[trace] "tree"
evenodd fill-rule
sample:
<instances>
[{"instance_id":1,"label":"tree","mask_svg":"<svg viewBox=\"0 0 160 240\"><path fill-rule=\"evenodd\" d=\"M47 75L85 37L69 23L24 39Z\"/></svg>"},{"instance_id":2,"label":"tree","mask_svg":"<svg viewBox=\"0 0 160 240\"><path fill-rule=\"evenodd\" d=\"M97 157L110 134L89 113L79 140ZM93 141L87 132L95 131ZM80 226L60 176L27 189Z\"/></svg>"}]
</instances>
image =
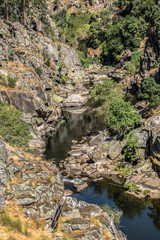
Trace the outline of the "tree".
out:
<instances>
[{"instance_id":1,"label":"tree","mask_svg":"<svg viewBox=\"0 0 160 240\"><path fill-rule=\"evenodd\" d=\"M137 150L139 145L138 141L138 137L134 134L134 131L132 131L127 135L126 139L126 143L123 156L124 159L127 160L131 161L131 163L132 163L136 162L139 158L138 153L137 155Z\"/></svg>"},{"instance_id":2,"label":"tree","mask_svg":"<svg viewBox=\"0 0 160 240\"><path fill-rule=\"evenodd\" d=\"M116 98L110 102L108 113L106 119L106 125L109 129L111 132L123 134L127 129L133 129L136 125L140 123L141 119L141 116L136 112L134 108L131 104L130 102L126 102L122 99Z\"/></svg>"},{"instance_id":3,"label":"tree","mask_svg":"<svg viewBox=\"0 0 160 240\"><path fill-rule=\"evenodd\" d=\"M141 93L139 93L138 98L141 100L145 100L150 102L150 106L153 107L159 104L160 102L160 85L156 83L155 79L151 77L144 79L143 83L142 81Z\"/></svg>"},{"instance_id":4,"label":"tree","mask_svg":"<svg viewBox=\"0 0 160 240\"><path fill-rule=\"evenodd\" d=\"M9 18L9 5L8 0L3 1L5 2L5 7L6 17L7 22Z\"/></svg>"}]
</instances>

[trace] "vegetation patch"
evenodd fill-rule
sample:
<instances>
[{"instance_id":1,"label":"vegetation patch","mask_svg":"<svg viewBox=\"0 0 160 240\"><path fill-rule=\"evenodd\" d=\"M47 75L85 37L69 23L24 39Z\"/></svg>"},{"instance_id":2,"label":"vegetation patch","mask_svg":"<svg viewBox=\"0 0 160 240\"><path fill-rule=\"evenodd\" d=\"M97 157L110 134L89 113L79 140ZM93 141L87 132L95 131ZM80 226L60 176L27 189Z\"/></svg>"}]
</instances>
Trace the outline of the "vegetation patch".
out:
<instances>
[{"instance_id":1,"label":"vegetation patch","mask_svg":"<svg viewBox=\"0 0 160 240\"><path fill-rule=\"evenodd\" d=\"M132 169L127 166L125 166L125 167L121 165L117 165L116 168L117 171L124 176L128 175L131 171L131 170Z\"/></svg>"},{"instance_id":2,"label":"vegetation patch","mask_svg":"<svg viewBox=\"0 0 160 240\"><path fill-rule=\"evenodd\" d=\"M10 73L6 76L2 74L0 74L0 85L7 86L13 88L15 87L18 79L17 77L13 77Z\"/></svg>"},{"instance_id":3,"label":"vegetation patch","mask_svg":"<svg viewBox=\"0 0 160 240\"><path fill-rule=\"evenodd\" d=\"M137 185L131 182L128 182L124 184L124 189L129 191L132 192L136 192L139 188Z\"/></svg>"},{"instance_id":4,"label":"vegetation patch","mask_svg":"<svg viewBox=\"0 0 160 240\"><path fill-rule=\"evenodd\" d=\"M138 139L135 134L134 131L129 131L131 132L127 135L126 139L126 143L123 156L124 160L130 161L131 163L135 163L139 158L138 153L137 155L137 150L139 146Z\"/></svg>"},{"instance_id":5,"label":"vegetation patch","mask_svg":"<svg viewBox=\"0 0 160 240\"><path fill-rule=\"evenodd\" d=\"M119 133L123 133L128 129L133 129L136 125L140 124L141 118L141 117L136 111L134 107L135 106L132 106L130 102L127 102L122 99L116 98L110 101L109 108L106 119L106 125L108 129L112 132Z\"/></svg>"},{"instance_id":6,"label":"vegetation patch","mask_svg":"<svg viewBox=\"0 0 160 240\"><path fill-rule=\"evenodd\" d=\"M141 91L138 96L138 99L143 100L147 100L145 101L150 102L150 106L153 107L159 105L160 101L160 85L157 83L156 82L154 78L150 77L145 79L144 80L142 83Z\"/></svg>"},{"instance_id":7,"label":"vegetation patch","mask_svg":"<svg viewBox=\"0 0 160 240\"><path fill-rule=\"evenodd\" d=\"M0 102L0 134L6 142L7 141L9 144L21 147L27 147L30 139L31 139L30 129L29 125L21 120L22 114L23 113L17 110L12 106L8 106L7 104Z\"/></svg>"},{"instance_id":8,"label":"vegetation patch","mask_svg":"<svg viewBox=\"0 0 160 240\"><path fill-rule=\"evenodd\" d=\"M19 218L15 219L11 218L7 212L8 211L4 211L4 213L0 214L0 219L2 224L5 226L9 227L10 230L15 230L19 232L22 232L22 223L20 219Z\"/></svg>"},{"instance_id":9,"label":"vegetation patch","mask_svg":"<svg viewBox=\"0 0 160 240\"><path fill-rule=\"evenodd\" d=\"M122 211L115 210L111 209L111 207L107 204L106 204L101 207L104 212L108 212L106 213L112 218L113 218L115 223L118 224L120 223L120 219L123 213Z\"/></svg>"}]
</instances>

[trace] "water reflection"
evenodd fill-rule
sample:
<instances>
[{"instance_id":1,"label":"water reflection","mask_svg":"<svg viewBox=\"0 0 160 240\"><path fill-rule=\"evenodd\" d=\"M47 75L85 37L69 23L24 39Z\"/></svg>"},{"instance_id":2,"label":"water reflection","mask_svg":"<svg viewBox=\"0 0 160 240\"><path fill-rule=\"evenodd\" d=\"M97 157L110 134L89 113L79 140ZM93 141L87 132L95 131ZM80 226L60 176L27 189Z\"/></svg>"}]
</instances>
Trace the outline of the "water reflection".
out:
<instances>
[{"instance_id":1,"label":"water reflection","mask_svg":"<svg viewBox=\"0 0 160 240\"><path fill-rule=\"evenodd\" d=\"M48 140L46 155L47 159L54 158L58 161L65 159L67 156L67 152L69 151L72 144L72 140L76 140L80 141L84 135L85 137L87 133L88 132L93 131L95 132L101 130L105 128L104 118L96 116L93 112L86 111L86 112L80 114L65 112L64 113L65 119L66 117L67 124L61 127L59 131L52 137Z\"/></svg>"},{"instance_id":2,"label":"water reflection","mask_svg":"<svg viewBox=\"0 0 160 240\"><path fill-rule=\"evenodd\" d=\"M104 182L90 183L88 188L81 193L73 194L73 197L75 197L79 200L82 200L99 205L109 204L113 208L115 208L123 211L123 215L121 219L121 230L127 235L127 239L132 240L160 240L160 205L159 201L149 202L151 201L145 202L147 201L138 200L125 194L122 188L117 187L112 185L111 182L105 181ZM146 206L150 204L150 208Z\"/></svg>"},{"instance_id":3,"label":"water reflection","mask_svg":"<svg viewBox=\"0 0 160 240\"><path fill-rule=\"evenodd\" d=\"M98 204L98 205L109 204L112 208L116 208L123 211L123 215L121 219L121 229L127 236L127 240L160 240L160 201L139 201L124 194L124 190L116 186L111 185L109 181L103 181L105 182L94 183L90 183L89 187L82 192L77 194L73 194L73 197L75 197L79 200L83 200L89 203ZM82 114L66 113L65 116L68 123L59 130L59 132L49 139L47 149L46 156L49 160L49 158L56 158L57 162L67 157L67 152L69 151L72 144L72 140L81 140L82 136L86 135L87 131L98 130L103 130L105 126L103 118L96 117L94 113L86 112Z\"/></svg>"}]
</instances>

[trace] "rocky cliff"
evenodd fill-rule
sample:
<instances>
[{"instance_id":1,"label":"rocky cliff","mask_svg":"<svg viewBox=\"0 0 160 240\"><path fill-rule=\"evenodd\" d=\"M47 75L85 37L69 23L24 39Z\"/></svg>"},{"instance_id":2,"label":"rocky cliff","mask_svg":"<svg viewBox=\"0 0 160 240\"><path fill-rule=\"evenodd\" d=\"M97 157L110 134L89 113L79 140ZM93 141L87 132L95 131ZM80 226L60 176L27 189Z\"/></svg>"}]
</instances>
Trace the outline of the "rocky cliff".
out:
<instances>
[{"instance_id":1,"label":"rocky cliff","mask_svg":"<svg viewBox=\"0 0 160 240\"><path fill-rule=\"evenodd\" d=\"M7 104L14 107L23 113L21 121L29 124L31 132L32 138L29 143L29 153L24 149L11 146L2 139L0 142L0 209L5 212L1 214L2 225L0 227L5 238L11 239L45 239L35 231L37 236L32 233L35 229L30 222L33 221L39 231L44 228L52 232L51 225L58 207L64 201L64 205L61 217L58 224L58 228L54 235L53 239L66 239L69 235L69 239L116 239L116 234L122 234L117 229L115 233L114 225L111 218L98 207L94 205L90 205L84 202L79 202L74 199L65 197L64 185L58 168L51 162L47 162L40 157L46 151L46 143L47 137L54 133L58 128L64 119L63 114L63 107L82 106L86 103L88 91L83 84L90 82L87 76L85 80L85 73L80 60L75 50L63 43L59 42L58 30L49 16L50 25L55 32L55 42L42 31L38 31L37 21L32 21L29 27L24 27L21 23L7 21L0 17L0 85L1 83L0 98L1 104ZM24 226L25 230L15 226L14 222L21 221L23 213L25 217L19 224ZM53 238L48 233L44 232L49 239ZM49 7L54 7L53 3L49 1ZM16 84L10 84L11 80L15 80ZM7 226L5 218L10 219ZM11 228L11 234L8 233L8 228ZM73 10L75 4L73 1ZM101 4L105 7L103 1Z\"/></svg>"}]
</instances>

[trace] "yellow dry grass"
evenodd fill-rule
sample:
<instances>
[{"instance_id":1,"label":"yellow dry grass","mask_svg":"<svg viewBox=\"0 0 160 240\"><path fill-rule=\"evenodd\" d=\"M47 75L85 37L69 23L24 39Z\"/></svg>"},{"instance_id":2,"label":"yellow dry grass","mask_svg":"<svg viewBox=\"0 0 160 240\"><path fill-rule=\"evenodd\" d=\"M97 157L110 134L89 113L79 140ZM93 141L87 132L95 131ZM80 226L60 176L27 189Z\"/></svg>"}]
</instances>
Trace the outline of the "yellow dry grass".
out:
<instances>
[{"instance_id":1,"label":"yellow dry grass","mask_svg":"<svg viewBox=\"0 0 160 240\"><path fill-rule=\"evenodd\" d=\"M12 203L7 202L7 208L6 206L7 215L9 215L11 219L15 220L18 219L19 219L22 224L22 233L15 230L11 230L9 227L1 225L3 224L1 222L0 225L0 240L7 240L11 238L11 237L16 240L29 240L27 239L36 240L43 240L41 239L53 240L51 233L43 229L45 224L44 219L42 219L41 224L41 226L37 228L37 226L36 219L32 220L26 218L23 213L21 208L17 205ZM29 234L29 236L26 236L24 233L26 224L28 225L28 229L27 230Z\"/></svg>"}]
</instances>

